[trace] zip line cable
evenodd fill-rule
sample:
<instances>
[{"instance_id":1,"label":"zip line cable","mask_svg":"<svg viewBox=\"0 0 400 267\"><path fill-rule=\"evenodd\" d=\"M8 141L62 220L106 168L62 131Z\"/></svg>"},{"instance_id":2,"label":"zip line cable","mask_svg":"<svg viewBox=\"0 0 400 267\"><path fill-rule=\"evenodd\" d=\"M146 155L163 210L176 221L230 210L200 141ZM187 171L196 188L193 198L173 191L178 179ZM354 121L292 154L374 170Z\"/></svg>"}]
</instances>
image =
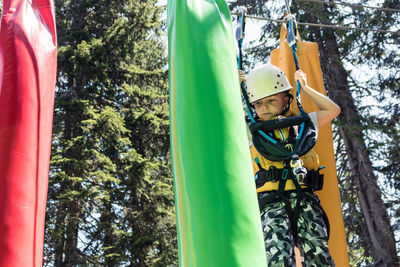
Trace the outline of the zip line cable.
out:
<instances>
[{"instance_id":1,"label":"zip line cable","mask_svg":"<svg viewBox=\"0 0 400 267\"><path fill-rule=\"evenodd\" d=\"M400 12L400 9L389 8L385 8L370 6L365 6L357 4L353 4L341 2L337 2L331 1L328 2L320 0L301 0L301 1L318 3L321 4L336 5L340 5L352 7L359 8L364 8L375 9L381 11L396 12Z\"/></svg>"},{"instance_id":2,"label":"zip line cable","mask_svg":"<svg viewBox=\"0 0 400 267\"><path fill-rule=\"evenodd\" d=\"M343 26L329 25L325 24L311 23L297 22L298 25L302 25L314 27L329 28L339 29L344 30L354 30L363 31L378 32L396 34L400 34L400 31L394 31L377 29L365 28L353 27ZM282 20L272 19L255 16L250 15L246 15L246 17L252 19L269 21L279 23L285 23L288 21L286 20ZM230 13L233 15L238 15L238 13ZM314 1L312 0L311 0L309 1Z\"/></svg>"}]
</instances>

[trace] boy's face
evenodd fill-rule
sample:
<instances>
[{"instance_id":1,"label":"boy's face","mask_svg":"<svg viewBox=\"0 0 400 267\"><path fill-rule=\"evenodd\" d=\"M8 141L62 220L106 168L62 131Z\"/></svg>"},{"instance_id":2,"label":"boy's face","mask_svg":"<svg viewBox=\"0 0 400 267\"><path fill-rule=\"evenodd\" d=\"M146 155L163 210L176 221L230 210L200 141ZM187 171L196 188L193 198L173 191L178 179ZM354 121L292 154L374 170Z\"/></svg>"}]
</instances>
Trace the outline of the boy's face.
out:
<instances>
[{"instance_id":1,"label":"boy's face","mask_svg":"<svg viewBox=\"0 0 400 267\"><path fill-rule=\"evenodd\" d=\"M263 121L267 121L272 119L276 116L282 113L283 109L285 108L288 103L289 99L285 93L281 93L274 95L258 100L253 103L257 114L259 118Z\"/></svg>"}]
</instances>

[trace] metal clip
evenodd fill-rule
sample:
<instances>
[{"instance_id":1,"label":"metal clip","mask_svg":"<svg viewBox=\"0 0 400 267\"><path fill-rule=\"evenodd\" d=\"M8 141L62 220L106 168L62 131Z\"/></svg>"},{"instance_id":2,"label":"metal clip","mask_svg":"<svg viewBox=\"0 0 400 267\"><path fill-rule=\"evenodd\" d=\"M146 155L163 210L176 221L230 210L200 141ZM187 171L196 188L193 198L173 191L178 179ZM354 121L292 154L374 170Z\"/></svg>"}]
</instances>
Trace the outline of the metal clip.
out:
<instances>
[{"instance_id":1,"label":"metal clip","mask_svg":"<svg viewBox=\"0 0 400 267\"><path fill-rule=\"evenodd\" d=\"M298 180L300 184L302 184L304 183L304 179L307 173L307 169L303 166L303 163L301 159L295 159L290 161L290 166L292 169L292 173L293 171L294 178Z\"/></svg>"},{"instance_id":2,"label":"metal clip","mask_svg":"<svg viewBox=\"0 0 400 267\"><path fill-rule=\"evenodd\" d=\"M236 41L240 41L239 40L244 38L245 34L245 30L246 16L247 10L245 7L241 6L238 10L239 12L237 18L237 26L235 35L236 39Z\"/></svg>"},{"instance_id":3,"label":"metal clip","mask_svg":"<svg viewBox=\"0 0 400 267\"><path fill-rule=\"evenodd\" d=\"M284 24L283 23L284 26L287 30L287 41L289 46L291 47L298 42L296 30L297 30L297 23L294 15L289 13L284 18L285 21L289 21L287 22L287 26Z\"/></svg>"}]
</instances>

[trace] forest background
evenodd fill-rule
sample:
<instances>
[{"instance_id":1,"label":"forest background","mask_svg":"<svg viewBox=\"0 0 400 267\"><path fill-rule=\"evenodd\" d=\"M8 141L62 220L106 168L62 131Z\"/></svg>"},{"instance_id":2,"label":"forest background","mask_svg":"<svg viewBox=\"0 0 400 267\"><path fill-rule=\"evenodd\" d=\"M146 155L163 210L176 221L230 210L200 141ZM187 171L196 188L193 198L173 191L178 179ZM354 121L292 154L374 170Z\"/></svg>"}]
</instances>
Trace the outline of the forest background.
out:
<instances>
[{"instance_id":1,"label":"forest background","mask_svg":"<svg viewBox=\"0 0 400 267\"><path fill-rule=\"evenodd\" d=\"M55 0L58 37L58 76L56 90L45 238L44 266L177 266L178 255L175 222L173 185L169 144L168 71L165 10L165 1L149 0ZM319 43L320 59L327 93L342 109L342 113L334 122L335 151L349 254L351 266L395 266L400 249L400 137L399 112L400 80L400 1L356 1L357 5L376 6L387 9L363 8L313 0L294 0L291 5L291 11L299 22L314 23L396 31L391 33L299 26L302 39ZM250 41L245 47L245 69L249 70L257 62L266 62L270 51L279 45L279 23L259 20L256 24L260 27L259 36L247 36ZM261 0L229 1L230 9L235 12L238 6L246 6L249 14L270 19L281 19L285 11L285 1Z\"/></svg>"}]
</instances>

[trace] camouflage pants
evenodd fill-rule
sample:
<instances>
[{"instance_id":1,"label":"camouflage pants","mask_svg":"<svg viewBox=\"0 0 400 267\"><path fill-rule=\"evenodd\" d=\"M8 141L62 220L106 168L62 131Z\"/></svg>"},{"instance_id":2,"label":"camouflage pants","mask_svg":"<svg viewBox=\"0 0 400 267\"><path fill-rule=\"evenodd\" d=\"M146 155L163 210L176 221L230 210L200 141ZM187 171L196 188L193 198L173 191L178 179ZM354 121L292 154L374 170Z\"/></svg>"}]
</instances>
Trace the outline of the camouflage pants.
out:
<instances>
[{"instance_id":1,"label":"camouflage pants","mask_svg":"<svg viewBox=\"0 0 400 267\"><path fill-rule=\"evenodd\" d=\"M315 200L319 201L318 197L314 194L310 192L305 192L309 196L305 196L301 202L299 216L297 224L298 240L298 247L301 253L302 266L312 267L335 266L328 249L328 239L327 228L323 219L321 211L310 198L314 198ZM296 266L294 248L295 244L287 210L283 201L274 201L264 206L261 215L265 246L268 266L274 267L289 266ZM293 210L297 200L295 191L287 194L290 203Z\"/></svg>"}]
</instances>

